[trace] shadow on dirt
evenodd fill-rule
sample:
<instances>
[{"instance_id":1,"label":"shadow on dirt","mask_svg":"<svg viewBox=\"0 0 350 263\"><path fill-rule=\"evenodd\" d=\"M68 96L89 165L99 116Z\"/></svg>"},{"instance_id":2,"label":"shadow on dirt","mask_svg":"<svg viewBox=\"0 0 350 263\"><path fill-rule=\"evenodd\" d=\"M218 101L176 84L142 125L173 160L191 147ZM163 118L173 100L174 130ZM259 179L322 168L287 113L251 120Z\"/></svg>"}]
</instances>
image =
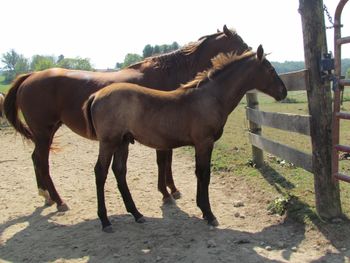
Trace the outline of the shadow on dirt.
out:
<instances>
[{"instance_id":1,"label":"shadow on dirt","mask_svg":"<svg viewBox=\"0 0 350 263\"><path fill-rule=\"evenodd\" d=\"M285 222L297 223L301 225L301 228L305 230L307 225L312 228L317 228L332 245L339 251L347 251L345 254L341 255L342 253L337 254L329 252L323 257L318 260L311 262L349 262L344 259L346 253L348 258L350 255L349 251L350 245L350 220L344 216L343 218L334 222L327 222L321 219L314 210L312 210L308 204L302 201L297 196L291 196L290 200L286 208L286 213ZM274 187L279 194L284 195L296 186L285 178L269 165L265 164L263 168L258 170L267 182Z\"/></svg>"},{"instance_id":2,"label":"shadow on dirt","mask_svg":"<svg viewBox=\"0 0 350 263\"><path fill-rule=\"evenodd\" d=\"M99 220L88 220L72 225L63 225L55 223L52 217L59 213L51 213L43 216L44 207L38 208L30 215L13 219L0 226L0 233L2 237L5 232L11 236L6 242L2 241L0 248L0 259L12 262L46 262L70 260L79 260L79 262L281 262L277 260L271 260L264 256L264 252L271 249L282 255L283 261L290 260L293 255L292 247L297 247L304 239L305 228L303 224L297 226L287 221L281 224L265 228L261 232L253 233L237 230L217 228L210 228L202 219L188 215L175 205L161 207L163 218L146 217L147 222L143 224L138 224L134 222L132 217L128 215L117 215L110 216L115 232L111 234L107 234L101 231ZM341 262L342 254L327 254L322 260L337 262ZM11 235L11 227L17 224L22 224L22 230ZM18 250L19 243L26 249ZM283 239L285 243L277 242ZM59 216L65 216L62 212ZM269 239L272 235L274 240Z\"/></svg>"}]
</instances>

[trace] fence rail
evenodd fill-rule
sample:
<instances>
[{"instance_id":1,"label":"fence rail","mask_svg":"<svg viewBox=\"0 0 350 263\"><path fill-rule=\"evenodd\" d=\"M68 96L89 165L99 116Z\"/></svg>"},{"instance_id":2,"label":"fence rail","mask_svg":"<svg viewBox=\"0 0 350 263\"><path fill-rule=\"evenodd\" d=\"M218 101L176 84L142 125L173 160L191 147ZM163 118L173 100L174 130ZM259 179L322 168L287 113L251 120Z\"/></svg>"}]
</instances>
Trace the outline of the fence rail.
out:
<instances>
[{"instance_id":1,"label":"fence rail","mask_svg":"<svg viewBox=\"0 0 350 263\"><path fill-rule=\"evenodd\" d=\"M290 147L283 144L278 143L258 135L249 132L249 139L252 144L262 150L266 151L287 161L312 173L312 157L311 155Z\"/></svg>"}]
</instances>

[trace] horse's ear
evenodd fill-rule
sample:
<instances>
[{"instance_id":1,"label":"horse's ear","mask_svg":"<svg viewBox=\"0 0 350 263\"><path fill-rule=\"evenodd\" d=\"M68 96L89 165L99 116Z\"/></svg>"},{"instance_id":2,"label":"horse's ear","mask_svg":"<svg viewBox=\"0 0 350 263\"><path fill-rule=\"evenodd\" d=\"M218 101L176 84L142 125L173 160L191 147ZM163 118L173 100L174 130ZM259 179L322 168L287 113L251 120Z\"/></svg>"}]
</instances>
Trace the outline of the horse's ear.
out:
<instances>
[{"instance_id":1,"label":"horse's ear","mask_svg":"<svg viewBox=\"0 0 350 263\"><path fill-rule=\"evenodd\" d=\"M257 50L257 56L258 60L262 61L264 57L264 51L262 45L260 44Z\"/></svg>"},{"instance_id":2,"label":"horse's ear","mask_svg":"<svg viewBox=\"0 0 350 263\"><path fill-rule=\"evenodd\" d=\"M217 33L220 33L221 32L218 28L217 31Z\"/></svg>"},{"instance_id":3,"label":"horse's ear","mask_svg":"<svg viewBox=\"0 0 350 263\"><path fill-rule=\"evenodd\" d=\"M233 33L228 29L226 25L223 26L223 31L225 35L229 37L233 36Z\"/></svg>"}]
</instances>

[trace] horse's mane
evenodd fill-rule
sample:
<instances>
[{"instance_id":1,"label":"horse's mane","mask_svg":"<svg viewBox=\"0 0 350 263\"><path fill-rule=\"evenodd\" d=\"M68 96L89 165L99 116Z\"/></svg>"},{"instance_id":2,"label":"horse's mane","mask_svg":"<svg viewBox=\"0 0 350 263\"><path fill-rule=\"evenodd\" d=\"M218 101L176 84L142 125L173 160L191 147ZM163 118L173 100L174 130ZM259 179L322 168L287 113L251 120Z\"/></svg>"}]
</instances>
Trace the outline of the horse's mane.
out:
<instances>
[{"instance_id":1,"label":"horse's mane","mask_svg":"<svg viewBox=\"0 0 350 263\"><path fill-rule=\"evenodd\" d=\"M211 60L213 65L210 69L197 73L196 77L192 80L185 84L182 84L181 87L185 89L190 88L196 88L210 80L224 70L234 63L250 57L256 54L256 53L250 50L248 50L240 55L235 54L237 53L221 53L219 54Z\"/></svg>"},{"instance_id":2,"label":"horse's mane","mask_svg":"<svg viewBox=\"0 0 350 263\"><path fill-rule=\"evenodd\" d=\"M190 59L190 55L194 53L200 49L204 44L208 40L216 37L221 34L225 34L222 32L218 32L213 34L200 37L197 41L189 43L182 47L177 50L168 53L157 55L152 56L144 59L144 60L131 65L127 68L132 68L134 69L139 67L145 63L150 62L159 68L165 69L167 68L174 67L174 65L181 66L186 63L188 63ZM236 30L230 29L233 35L237 34Z\"/></svg>"}]
</instances>

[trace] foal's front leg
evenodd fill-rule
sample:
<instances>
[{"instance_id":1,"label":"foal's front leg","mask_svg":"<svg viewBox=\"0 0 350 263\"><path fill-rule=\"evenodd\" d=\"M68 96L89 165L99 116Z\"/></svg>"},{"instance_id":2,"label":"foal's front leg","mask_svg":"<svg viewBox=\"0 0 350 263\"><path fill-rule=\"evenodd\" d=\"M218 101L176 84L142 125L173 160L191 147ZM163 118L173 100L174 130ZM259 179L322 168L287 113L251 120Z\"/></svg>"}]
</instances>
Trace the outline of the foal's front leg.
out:
<instances>
[{"instance_id":1,"label":"foal's front leg","mask_svg":"<svg viewBox=\"0 0 350 263\"><path fill-rule=\"evenodd\" d=\"M195 171L197 178L197 195L196 202L197 200L197 205L201 210L203 214L203 218L207 220L210 225L214 226L218 226L218 222L211 210L209 198L210 169L211 157L213 146L212 142L205 145L199 145L195 147L196 163L196 171Z\"/></svg>"},{"instance_id":2,"label":"foal's front leg","mask_svg":"<svg viewBox=\"0 0 350 263\"><path fill-rule=\"evenodd\" d=\"M118 188L121 194L127 211L131 213L134 217L136 222L141 223L145 222L143 215L138 211L133 200L127 184L126 178L127 166L128 150L129 142L123 141L114 154L113 162L112 165L112 169L114 173L117 180Z\"/></svg>"}]
</instances>

